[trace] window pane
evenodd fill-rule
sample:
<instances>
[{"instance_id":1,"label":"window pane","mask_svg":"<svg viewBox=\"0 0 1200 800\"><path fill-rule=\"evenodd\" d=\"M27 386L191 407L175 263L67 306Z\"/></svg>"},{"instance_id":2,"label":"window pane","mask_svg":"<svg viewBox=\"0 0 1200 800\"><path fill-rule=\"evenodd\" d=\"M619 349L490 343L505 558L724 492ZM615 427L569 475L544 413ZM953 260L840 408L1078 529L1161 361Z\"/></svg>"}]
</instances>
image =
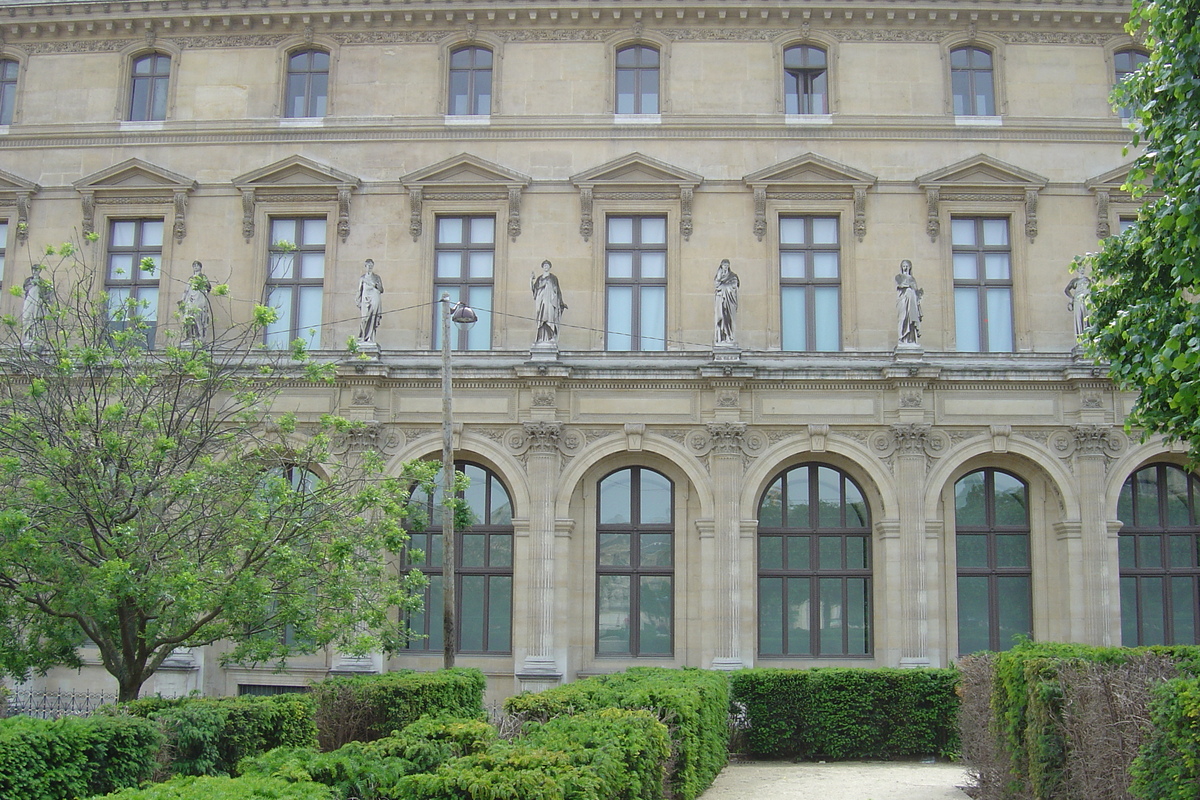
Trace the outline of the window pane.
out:
<instances>
[{"instance_id":1,"label":"window pane","mask_svg":"<svg viewBox=\"0 0 1200 800\"><path fill-rule=\"evenodd\" d=\"M640 487L641 493L640 524L665 524L671 522L671 486L669 480L661 474L644 469L639 471L641 478Z\"/></svg>"},{"instance_id":2,"label":"window pane","mask_svg":"<svg viewBox=\"0 0 1200 800\"><path fill-rule=\"evenodd\" d=\"M971 115L975 113L971 104L971 80L970 73L963 71L952 71L951 75L954 111L955 116Z\"/></svg>"},{"instance_id":3,"label":"window pane","mask_svg":"<svg viewBox=\"0 0 1200 800\"><path fill-rule=\"evenodd\" d=\"M819 286L814 288L814 314L815 334L814 349L823 352L832 352L840 349L840 327L839 310L840 289L835 286Z\"/></svg>"},{"instance_id":4,"label":"window pane","mask_svg":"<svg viewBox=\"0 0 1200 800\"><path fill-rule=\"evenodd\" d=\"M1123 570L1136 567L1135 556L1135 537L1130 535L1118 535L1119 568Z\"/></svg>"},{"instance_id":5,"label":"window pane","mask_svg":"<svg viewBox=\"0 0 1200 800\"><path fill-rule=\"evenodd\" d=\"M845 614L843 602L843 579L837 578L819 578L821 607L820 612L820 650L822 654L836 654L844 652L843 643L843 627L845 623Z\"/></svg>"},{"instance_id":6,"label":"window pane","mask_svg":"<svg viewBox=\"0 0 1200 800\"><path fill-rule=\"evenodd\" d=\"M846 610L847 642L846 653L850 655L866 655L870 650L870 633L869 624L870 596L869 583L866 578L846 578L847 601Z\"/></svg>"},{"instance_id":7,"label":"window pane","mask_svg":"<svg viewBox=\"0 0 1200 800\"><path fill-rule=\"evenodd\" d=\"M846 569L864 569L869 567L868 553L867 548L867 538L862 536L846 536L844 540L846 552Z\"/></svg>"},{"instance_id":8,"label":"window pane","mask_svg":"<svg viewBox=\"0 0 1200 800\"><path fill-rule=\"evenodd\" d=\"M1016 635L1032 635L1031 586L1029 576L1002 576L997 578L997 609L1000 649L1009 649L1014 645Z\"/></svg>"},{"instance_id":9,"label":"window pane","mask_svg":"<svg viewBox=\"0 0 1200 800\"><path fill-rule=\"evenodd\" d=\"M1119 496L1117 510L1117 518L1127 525L1131 523L1133 519L1133 503L1132 480L1127 480L1122 486Z\"/></svg>"},{"instance_id":10,"label":"window pane","mask_svg":"<svg viewBox=\"0 0 1200 800\"><path fill-rule=\"evenodd\" d=\"M634 219L629 217L609 217L607 221L608 223L608 242L611 244L633 244L633 235Z\"/></svg>"},{"instance_id":11,"label":"window pane","mask_svg":"<svg viewBox=\"0 0 1200 800\"><path fill-rule=\"evenodd\" d=\"M293 219L273 219L271 223L271 244L285 242L295 244L297 240L297 220Z\"/></svg>"},{"instance_id":12,"label":"window pane","mask_svg":"<svg viewBox=\"0 0 1200 800\"><path fill-rule=\"evenodd\" d=\"M639 344L639 349L645 351L656 351L665 349L666 342L665 317L665 287L656 287L642 286L641 291L641 334Z\"/></svg>"},{"instance_id":13,"label":"window pane","mask_svg":"<svg viewBox=\"0 0 1200 800\"><path fill-rule=\"evenodd\" d=\"M1158 527L1159 521L1157 494L1157 470L1152 467L1141 470L1135 474L1136 506L1136 515L1135 526L1141 528Z\"/></svg>"},{"instance_id":14,"label":"window pane","mask_svg":"<svg viewBox=\"0 0 1200 800\"><path fill-rule=\"evenodd\" d=\"M996 555L998 568L1009 567L1030 567L1029 536L1024 534L1003 534L996 536Z\"/></svg>"},{"instance_id":15,"label":"window pane","mask_svg":"<svg viewBox=\"0 0 1200 800\"><path fill-rule=\"evenodd\" d=\"M600 484L599 513L599 524L628 524L632 522L631 478L633 474L631 470L621 470L605 478Z\"/></svg>"},{"instance_id":16,"label":"window pane","mask_svg":"<svg viewBox=\"0 0 1200 800\"><path fill-rule=\"evenodd\" d=\"M776 527L782 525L782 479L776 479L764 494L759 511L759 525L766 527Z\"/></svg>"},{"instance_id":17,"label":"window pane","mask_svg":"<svg viewBox=\"0 0 1200 800\"><path fill-rule=\"evenodd\" d=\"M1138 580L1138 598L1140 607L1142 626L1139 644L1143 646L1160 645L1166 643L1166 639L1164 627L1165 616L1163 602L1163 579L1155 577L1143 577Z\"/></svg>"},{"instance_id":18,"label":"window pane","mask_svg":"<svg viewBox=\"0 0 1200 800\"><path fill-rule=\"evenodd\" d=\"M812 537L808 536L787 536L787 568L791 570L811 570L812 547L811 543Z\"/></svg>"},{"instance_id":19,"label":"window pane","mask_svg":"<svg viewBox=\"0 0 1200 800\"><path fill-rule=\"evenodd\" d=\"M987 547L987 536L983 534L957 534L956 539L957 563L958 568L988 568Z\"/></svg>"},{"instance_id":20,"label":"window pane","mask_svg":"<svg viewBox=\"0 0 1200 800\"><path fill-rule=\"evenodd\" d=\"M513 563L513 536L503 534L492 534L489 538L489 562L491 567L511 567ZM506 520L500 524L511 524L511 520Z\"/></svg>"},{"instance_id":21,"label":"window pane","mask_svg":"<svg viewBox=\"0 0 1200 800\"><path fill-rule=\"evenodd\" d=\"M839 254L836 252L814 252L812 256L813 262L813 277L817 278L834 279L839 278Z\"/></svg>"},{"instance_id":22,"label":"window pane","mask_svg":"<svg viewBox=\"0 0 1200 800\"><path fill-rule=\"evenodd\" d=\"M803 279L807 277L806 264L806 255L802 252L782 252L780 255L780 270L781 278L788 279Z\"/></svg>"},{"instance_id":23,"label":"window pane","mask_svg":"<svg viewBox=\"0 0 1200 800\"><path fill-rule=\"evenodd\" d=\"M300 260L301 268L300 277L303 279L321 279L324 275L325 256L323 252L305 252L300 254Z\"/></svg>"},{"instance_id":24,"label":"window pane","mask_svg":"<svg viewBox=\"0 0 1200 800\"><path fill-rule=\"evenodd\" d=\"M630 625L630 575L600 575L596 578L598 582L597 625L597 652L603 654L626 654L631 652Z\"/></svg>"},{"instance_id":25,"label":"window pane","mask_svg":"<svg viewBox=\"0 0 1200 800\"><path fill-rule=\"evenodd\" d=\"M812 655L810 594L812 590L812 581L808 578L788 578L787 583L787 611L788 619L787 636L788 642L787 651L789 655Z\"/></svg>"},{"instance_id":26,"label":"window pane","mask_svg":"<svg viewBox=\"0 0 1200 800\"><path fill-rule=\"evenodd\" d=\"M841 527L841 488L840 473L827 467L817 467L818 483L818 526L823 527Z\"/></svg>"},{"instance_id":27,"label":"window pane","mask_svg":"<svg viewBox=\"0 0 1200 800\"><path fill-rule=\"evenodd\" d=\"M955 313L956 347L959 352L981 352L980 326L978 300L978 290L971 288L956 288L954 292L955 300Z\"/></svg>"},{"instance_id":28,"label":"window pane","mask_svg":"<svg viewBox=\"0 0 1200 800\"><path fill-rule=\"evenodd\" d=\"M976 115L991 116L995 114L992 72L976 70L974 74L975 91L974 102L974 109L971 113Z\"/></svg>"},{"instance_id":29,"label":"window pane","mask_svg":"<svg viewBox=\"0 0 1200 800\"><path fill-rule=\"evenodd\" d=\"M1135 536L1137 543L1137 566L1142 569L1151 568L1163 568L1161 536L1148 534L1143 534Z\"/></svg>"},{"instance_id":30,"label":"window pane","mask_svg":"<svg viewBox=\"0 0 1200 800\"><path fill-rule=\"evenodd\" d=\"M672 579L668 576L641 576L640 581L640 602L639 655L669 655L671 651L672 600L671 595Z\"/></svg>"},{"instance_id":31,"label":"window pane","mask_svg":"<svg viewBox=\"0 0 1200 800\"><path fill-rule=\"evenodd\" d=\"M758 539L759 555L759 569L783 569L783 537L777 536L763 536ZM762 521L760 517L760 525Z\"/></svg>"},{"instance_id":32,"label":"window pane","mask_svg":"<svg viewBox=\"0 0 1200 800\"><path fill-rule=\"evenodd\" d=\"M802 218L786 217L781 217L779 221L780 235L780 242L784 244L802 244L806 242L805 237L805 220Z\"/></svg>"},{"instance_id":33,"label":"window pane","mask_svg":"<svg viewBox=\"0 0 1200 800\"><path fill-rule=\"evenodd\" d=\"M976 231L974 219L968 218L964 219L951 219L951 245L976 246Z\"/></svg>"},{"instance_id":34,"label":"window pane","mask_svg":"<svg viewBox=\"0 0 1200 800\"><path fill-rule=\"evenodd\" d=\"M618 70L616 74L616 87L617 97L616 114L631 114L636 113L635 94L636 73L631 70Z\"/></svg>"},{"instance_id":35,"label":"window pane","mask_svg":"<svg viewBox=\"0 0 1200 800\"><path fill-rule=\"evenodd\" d=\"M1005 219L981 219L983 236L983 244L986 246L1006 246L1009 244L1008 235L1008 221Z\"/></svg>"},{"instance_id":36,"label":"window pane","mask_svg":"<svg viewBox=\"0 0 1200 800\"><path fill-rule=\"evenodd\" d=\"M1196 602L1195 589L1196 579L1192 577L1172 577L1171 581L1172 603L1172 634L1170 643L1177 644L1192 644L1198 642L1195 625L1196 621Z\"/></svg>"},{"instance_id":37,"label":"window pane","mask_svg":"<svg viewBox=\"0 0 1200 800\"><path fill-rule=\"evenodd\" d=\"M995 500L995 524L999 526L1028 526L1026 491L1024 484L1013 476L998 471L993 473Z\"/></svg>"},{"instance_id":38,"label":"window pane","mask_svg":"<svg viewBox=\"0 0 1200 800\"><path fill-rule=\"evenodd\" d=\"M826 570L836 570L842 568L842 537L828 536L822 536L818 538L819 569Z\"/></svg>"},{"instance_id":39,"label":"window pane","mask_svg":"<svg viewBox=\"0 0 1200 800\"><path fill-rule=\"evenodd\" d=\"M810 468L802 467L790 471L787 475L787 491L788 503L786 524L790 527L807 527L811 525L809 513L809 476Z\"/></svg>"},{"instance_id":40,"label":"window pane","mask_svg":"<svg viewBox=\"0 0 1200 800\"><path fill-rule=\"evenodd\" d=\"M838 240L837 218L829 218L817 217L812 219L812 239L814 244L836 244Z\"/></svg>"},{"instance_id":41,"label":"window pane","mask_svg":"<svg viewBox=\"0 0 1200 800\"><path fill-rule=\"evenodd\" d=\"M806 291L804 287L786 287L781 287L781 313L782 319L781 346L784 351L800 351L807 350L807 337L805 301Z\"/></svg>"},{"instance_id":42,"label":"window pane","mask_svg":"<svg viewBox=\"0 0 1200 800\"><path fill-rule=\"evenodd\" d=\"M633 287L609 286L607 293L607 349L617 351L633 350L632 326L633 314Z\"/></svg>"},{"instance_id":43,"label":"window pane","mask_svg":"<svg viewBox=\"0 0 1200 800\"><path fill-rule=\"evenodd\" d=\"M478 320L467 332L468 350L487 350L491 348L492 314L492 286L471 286L469 294L468 303L476 313Z\"/></svg>"},{"instance_id":44,"label":"window pane","mask_svg":"<svg viewBox=\"0 0 1200 800\"><path fill-rule=\"evenodd\" d=\"M463 534L460 557L460 564L465 567L486 567L486 536L481 534Z\"/></svg>"},{"instance_id":45,"label":"window pane","mask_svg":"<svg viewBox=\"0 0 1200 800\"><path fill-rule=\"evenodd\" d=\"M611 278L633 278L633 272L634 254L630 252L609 252L607 255L607 262L608 276Z\"/></svg>"},{"instance_id":46,"label":"window pane","mask_svg":"<svg viewBox=\"0 0 1200 800\"><path fill-rule=\"evenodd\" d=\"M444 648L443 624L444 612L442 579L440 575L430 575L427 590L427 598L425 607L429 630L427 639L423 640L424 649L440 651Z\"/></svg>"},{"instance_id":47,"label":"window pane","mask_svg":"<svg viewBox=\"0 0 1200 800\"><path fill-rule=\"evenodd\" d=\"M643 217L641 220L641 239L643 244L666 244L666 217Z\"/></svg>"},{"instance_id":48,"label":"window pane","mask_svg":"<svg viewBox=\"0 0 1200 800\"><path fill-rule=\"evenodd\" d=\"M988 324L988 352L1011 352L1013 348L1013 331L1011 293L1010 289L990 288L985 291L987 304Z\"/></svg>"},{"instance_id":49,"label":"window pane","mask_svg":"<svg viewBox=\"0 0 1200 800\"><path fill-rule=\"evenodd\" d=\"M971 253L959 253L953 255L953 278L960 280L977 280L979 276L978 273L978 260L975 254Z\"/></svg>"},{"instance_id":50,"label":"window pane","mask_svg":"<svg viewBox=\"0 0 1200 800\"><path fill-rule=\"evenodd\" d=\"M114 280L125 281L131 280L134 276L133 263L133 254L114 253L109 256L109 277Z\"/></svg>"},{"instance_id":51,"label":"window pane","mask_svg":"<svg viewBox=\"0 0 1200 800\"><path fill-rule=\"evenodd\" d=\"M992 280L1008 280L1011 278L1010 267L1010 261L1008 253L989 253L984 255L985 273L985 278Z\"/></svg>"},{"instance_id":52,"label":"window pane","mask_svg":"<svg viewBox=\"0 0 1200 800\"><path fill-rule=\"evenodd\" d=\"M967 654L989 649L988 579L984 577L969 577L959 576L957 581L958 593L958 618L959 654Z\"/></svg>"},{"instance_id":53,"label":"window pane","mask_svg":"<svg viewBox=\"0 0 1200 800\"><path fill-rule=\"evenodd\" d=\"M439 217L437 221L437 242L445 244L460 244L464 243L464 218L460 217Z\"/></svg>"},{"instance_id":54,"label":"window pane","mask_svg":"<svg viewBox=\"0 0 1200 800\"><path fill-rule=\"evenodd\" d=\"M644 567L669 567L673 564L672 541L672 535L668 533L645 533L640 535L640 565Z\"/></svg>"},{"instance_id":55,"label":"window pane","mask_svg":"<svg viewBox=\"0 0 1200 800\"><path fill-rule=\"evenodd\" d=\"M490 251L472 251L468 254L469 276L472 278L491 278L493 275L493 270L494 254Z\"/></svg>"},{"instance_id":56,"label":"window pane","mask_svg":"<svg viewBox=\"0 0 1200 800\"><path fill-rule=\"evenodd\" d=\"M1198 566L1193 546L1196 541L1196 537L1192 535L1176 536L1169 537L1169 567L1186 569Z\"/></svg>"},{"instance_id":57,"label":"window pane","mask_svg":"<svg viewBox=\"0 0 1200 800\"><path fill-rule=\"evenodd\" d=\"M981 470L965 476L956 483L955 490L956 514L956 523L958 527L982 527L986 525L986 502L984 484L985 473Z\"/></svg>"},{"instance_id":58,"label":"window pane","mask_svg":"<svg viewBox=\"0 0 1200 800\"><path fill-rule=\"evenodd\" d=\"M461 575L459 588L461 595L459 599L460 615L458 622L460 648L465 651L482 651L484 647L484 632L486 585L486 578L481 575Z\"/></svg>"},{"instance_id":59,"label":"window pane","mask_svg":"<svg viewBox=\"0 0 1200 800\"><path fill-rule=\"evenodd\" d=\"M511 650L512 583L512 578L508 576L491 576L488 581L489 599L488 634L488 650L494 652L506 652Z\"/></svg>"},{"instance_id":60,"label":"window pane","mask_svg":"<svg viewBox=\"0 0 1200 800\"><path fill-rule=\"evenodd\" d=\"M1121 632L1121 644L1126 647L1131 647L1139 645L1137 618L1137 579L1133 577L1120 577Z\"/></svg>"},{"instance_id":61,"label":"window pane","mask_svg":"<svg viewBox=\"0 0 1200 800\"><path fill-rule=\"evenodd\" d=\"M1165 469L1166 485L1166 518L1168 527L1188 527L1191 523L1189 509L1188 484L1188 476L1179 468L1168 465Z\"/></svg>"},{"instance_id":62,"label":"window pane","mask_svg":"<svg viewBox=\"0 0 1200 800\"><path fill-rule=\"evenodd\" d=\"M783 636L784 621L783 616L784 603L783 592L784 578L760 578L758 604L759 608L758 621L759 651L765 654L780 654L784 653Z\"/></svg>"}]
</instances>

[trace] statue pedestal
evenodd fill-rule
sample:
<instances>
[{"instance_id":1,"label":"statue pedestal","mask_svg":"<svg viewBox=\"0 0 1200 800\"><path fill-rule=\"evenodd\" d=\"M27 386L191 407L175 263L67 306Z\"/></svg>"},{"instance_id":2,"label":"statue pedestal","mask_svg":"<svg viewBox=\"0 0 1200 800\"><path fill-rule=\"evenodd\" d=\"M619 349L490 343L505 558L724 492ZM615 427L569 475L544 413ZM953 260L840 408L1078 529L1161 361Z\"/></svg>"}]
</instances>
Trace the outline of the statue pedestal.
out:
<instances>
[{"instance_id":1,"label":"statue pedestal","mask_svg":"<svg viewBox=\"0 0 1200 800\"><path fill-rule=\"evenodd\" d=\"M712 352L712 360L715 362L740 362L742 359L742 352L739 346L735 343L714 345Z\"/></svg>"},{"instance_id":2,"label":"statue pedestal","mask_svg":"<svg viewBox=\"0 0 1200 800\"><path fill-rule=\"evenodd\" d=\"M918 362L923 360L924 350L919 344L902 342L897 344L893 352L893 356L894 360L899 361Z\"/></svg>"},{"instance_id":3,"label":"statue pedestal","mask_svg":"<svg viewBox=\"0 0 1200 800\"><path fill-rule=\"evenodd\" d=\"M372 359L379 359L381 353L381 349L378 343L374 342L365 342L361 340L357 340L357 348L360 354Z\"/></svg>"},{"instance_id":4,"label":"statue pedestal","mask_svg":"<svg viewBox=\"0 0 1200 800\"><path fill-rule=\"evenodd\" d=\"M557 361L559 357L559 352L557 342L543 342L532 344L530 351L530 360L535 362L542 361Z\"/></svg>"}]
</instances>

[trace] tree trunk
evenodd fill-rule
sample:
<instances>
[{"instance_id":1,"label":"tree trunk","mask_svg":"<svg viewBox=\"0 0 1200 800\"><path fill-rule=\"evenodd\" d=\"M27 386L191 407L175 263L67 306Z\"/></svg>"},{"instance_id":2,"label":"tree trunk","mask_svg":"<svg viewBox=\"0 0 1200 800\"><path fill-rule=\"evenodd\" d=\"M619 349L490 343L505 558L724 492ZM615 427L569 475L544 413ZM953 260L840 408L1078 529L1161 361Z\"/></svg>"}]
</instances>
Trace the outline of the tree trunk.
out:
<instances>
[{"instance_id":1,"label":"tree trunk","mask_svg":"<svg viewBox=\"0 0 1200 800\"><path fill-rule=\"evenodd\" d=\"M119 689L118 690L118 702L125 702L138 699L142 687L146 679L140 672L138 677L128 675L118 678Z\"/></svg>"}]
</instances>

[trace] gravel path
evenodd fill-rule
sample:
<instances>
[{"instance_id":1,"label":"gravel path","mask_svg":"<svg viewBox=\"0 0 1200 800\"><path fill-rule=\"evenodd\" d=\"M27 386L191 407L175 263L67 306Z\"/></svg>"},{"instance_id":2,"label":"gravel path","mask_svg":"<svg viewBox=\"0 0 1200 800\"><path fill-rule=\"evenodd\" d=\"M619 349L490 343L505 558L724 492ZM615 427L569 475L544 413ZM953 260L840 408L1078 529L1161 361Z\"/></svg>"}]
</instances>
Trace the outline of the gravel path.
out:
<instances>
[{"instance_id":1,"label":"gravel path","mask_svg":"<svg viewBox=\"0 0 1200 800\"><path fill-rule=\"evenodd\" d=\"M757 762L730 762L699 800L967 800L967 795L959 787L967 783L966 769L960 764L905 762L845 762L825 763Z\"/></svg>"}]
</instances>

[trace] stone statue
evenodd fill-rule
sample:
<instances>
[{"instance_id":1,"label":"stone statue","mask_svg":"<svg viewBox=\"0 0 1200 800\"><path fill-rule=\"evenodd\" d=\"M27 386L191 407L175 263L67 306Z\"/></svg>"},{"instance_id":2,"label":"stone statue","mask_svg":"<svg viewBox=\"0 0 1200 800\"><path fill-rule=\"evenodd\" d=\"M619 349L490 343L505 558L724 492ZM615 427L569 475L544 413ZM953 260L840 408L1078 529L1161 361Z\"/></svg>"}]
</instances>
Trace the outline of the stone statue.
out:
<instances>
[{"instance_id":1,"label":"stone statue","mask_svg":"<svg viewBox=\"0 0 1200 800\"><path fill-rule=\"evenodd\" d=\"M47 309L53 289L49 281L41 277L42 264L34 263L31 267L31 275L23 283L22 329L22 343L26 345L39 345L45 337L45 321Z\"/></svg>"},{"instance_id":2,"label":"stone statue","mask_svg":"<svg viewBox=\"0 0 1200 800\"><path fill-rule=\"evenodd\" d=\"M920 323L922 319L921 300L924 294L912 274L912 262L906 259L901 261L900 272L895 277L897 293L896 303L899 344L916 344L920 334Z\"/></svg>"},{"instance_id":3,"label":"stone statue","mask_svg":"<svg viewBox=\"0 0 1200 800\"><path fill-rule=\"evenodd\" d=\"M735 319L738 306L739 280L737 274L731 271L729 259L724 259L720 263L714 279L715 294L714 301L714 344L718 346L735 346Z\"/></svg>"},{"instance_id":4,"label":"stone statue","mask_svg":"<svg viewBox=\"0 0 1200 800\"><path fill-rule=\"evenodd\" d=\"M211 281L202 273L203 265L196 259L192 264L192 274L188 279L187 286L178 302L178 307L183 329L183 342L203 342L209 338L212 319L212 311L209 294L211 290Z\"/></svg>"},{"instance_id":5,"label":"stone statue","mask_svg":"<svg viewBox=\"0 0 1200 800\"><path fill-rule=\"evenodd\" d=\"M534 301L534 309L536 324L535 344L553 344L557 342L559 326L562 314L567 307L562 298L559 282L556 276L551 273L552 263L545 259L541 264L542 275L531 273L531 289Z\"/></svg>"},{"instance_id":6,"label":"stone statue","mask_svg":"<svg viewBox=\"0 0 1200 800\"><path fill-rule=\"evenodd\" d=\"M356 305L360 310L360 330L358 338L359 342L374 344L376 332L381 320L381 305L383 290L383 284L379 275L374 272L374 260L366 259L364 263L364 273L360 276L356 301Z\"/></svg>"},{"instance_id":7,"label":"stone statue","mask_svg":"<svg viewBox=\"0 0 1200 800\"><path fill-rule=\"evenodd\" d=\"M1077 339L1085 333L1088 325L1091 285L1092 281L1086 273L1081 272L1070 279L1063 292L1068 298L1067 309L1073 313L1074 331Z\"/></svg>"}]
</instances>

